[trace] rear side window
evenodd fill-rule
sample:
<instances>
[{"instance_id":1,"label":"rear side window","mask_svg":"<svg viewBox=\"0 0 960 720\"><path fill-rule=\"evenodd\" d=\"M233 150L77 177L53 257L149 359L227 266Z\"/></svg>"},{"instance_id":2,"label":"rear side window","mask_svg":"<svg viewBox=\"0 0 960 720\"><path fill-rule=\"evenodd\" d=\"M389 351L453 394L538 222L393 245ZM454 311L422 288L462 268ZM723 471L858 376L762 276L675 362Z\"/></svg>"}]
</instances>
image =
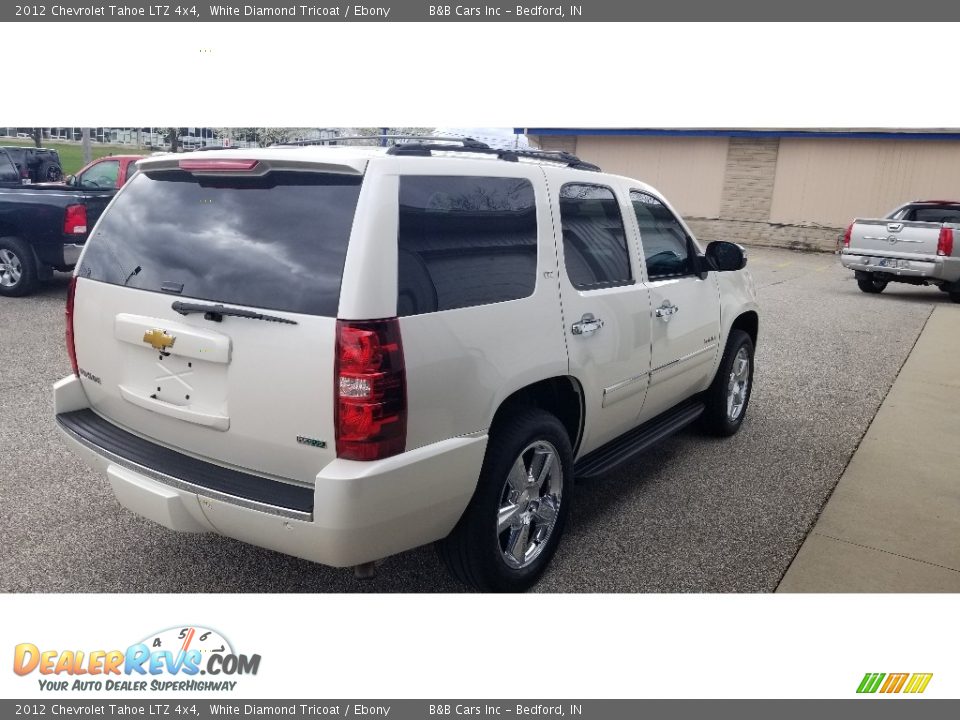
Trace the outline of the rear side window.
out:
<instances>
[{"instance_id":1,"label":"rear side window","mask_svg":"<svg viewBox=\"0 0 960 720\"><path fill-rule=\"evenodd\" d=\"M113 284L185 297L261 308L332 317L336 316L344 263L361 184L360 177L303 172L273 172L261 177L199 177L180 171L140 172L131 179L99 222L87 248L79 275Z\"/></svg>"},{"instance_id":2,"label":"rear side window","mask_svg":"<svg viewBox=\"0 0 960 720\"><path fill-rule=\"evenodd\" d=\"M560 209L566 271L574 287L585 290L623 285L632 283L632 276L624 226L618 202L612 190L602 186L572 183L562 186L560 193Z\"/></svg>"},{"instance_id":3,"label":"rear side window","mask_svg":"<svg viewBox=\"0 0 960 720\"><path fill-rule=\"evenodd\" d=\"M523 178L439 176L404 176L400 178L398 252L398 315L405 316L501 302L523 298L533 294L536 280L537 248L536 203L532 184Z\"/></svg>"}]
</instances>

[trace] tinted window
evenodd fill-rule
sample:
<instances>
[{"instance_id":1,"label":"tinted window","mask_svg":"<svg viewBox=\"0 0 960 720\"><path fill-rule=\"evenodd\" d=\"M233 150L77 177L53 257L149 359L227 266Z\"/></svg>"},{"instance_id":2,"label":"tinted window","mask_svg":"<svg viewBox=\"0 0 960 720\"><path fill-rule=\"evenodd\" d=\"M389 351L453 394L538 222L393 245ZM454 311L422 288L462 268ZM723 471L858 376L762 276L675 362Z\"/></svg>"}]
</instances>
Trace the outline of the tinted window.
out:
<instances>
[{"instance_id":1,"label":"tinted window","mask_svg":"<svg viewBox=\"0 0 960 720\"><path fill-rule=\"evenodd\" d=\"M336 316L343 267L361 182L359 177L297 172L273 172L259 178L201 178L179 171L136 173L101 220L88 244L80 275L101 281L152 291L183 285L179 296L261 308L329 316Z\"/></svg>"},{"instance_id":2,"label":"tinted window","mask_svg":"<svg viewBox=\"0 0 960 720\"><path fill-rule=\"evenodd\" d=\"M648 275L651 279L689 274L690 270L688 236L675 216L658 199L648 194L633 190L631 200L638 223Z\"/></svg>"},{"instance_id":3,"label":"tinted window","mask_svg":"<svg viewBox=\"0 0 960 720\"><path fill-rule=\"evenodd\" d=\"M80 187L92 189L110 189L116 187L119 170L119 161L104 161L98 163L81 174L79 182Z\"/></svg>"},{"instance_id":4,"label":"tinted window","mask_svg":"<svg viewBox=\"0 0 960 720\"><path fill-rule=\"evenodd\" d=\"M909 219L915 221L921 222L948 223L955 224L960 222L960 207L942 205L944 206L923 206L914 208Z\"/></svg>"},{"instance_id":5,"label":"tinted window","mask_svg":"<svg viewBox=\"0 0 960 720\"><path fill-rule=\"evenodd\" d=\"M400 179L398 252L398 314L404 316L507 301L526 297L533 293L536 279L537 249L536 204L532 184L525 179L486 177L406 176Z\"/></svg>"},{"instance_id":6,"label":"tinted window","mask_svg":"<svg viewBox=\"0 0 960 720\"><path fill-rule=\"evenodd\" d=\"M16 168L5 152L0 151L0 182L5 183L18 183L20 179Z\"/></svg>"},{"instance_id":7,"label":"tinted window","mask_svg":"<svg viewBox=\"0 0 960 720\"><path fill-rule=\"evenodd\" d=\"M566 271L571 282L578 290L620 285L632 282L632 277L624 227L618 201L610 188L583 184L566 184L560 190L560 208Z\"/></svg>"}]
</instances>

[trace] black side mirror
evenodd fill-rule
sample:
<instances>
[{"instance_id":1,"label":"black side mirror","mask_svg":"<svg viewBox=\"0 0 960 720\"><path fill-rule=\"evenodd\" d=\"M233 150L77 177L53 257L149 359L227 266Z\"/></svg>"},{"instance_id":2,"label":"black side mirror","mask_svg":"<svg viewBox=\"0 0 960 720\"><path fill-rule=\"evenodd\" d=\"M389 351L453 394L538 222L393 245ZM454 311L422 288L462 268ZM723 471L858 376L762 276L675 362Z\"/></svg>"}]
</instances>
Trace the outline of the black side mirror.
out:
<instances>
[{"instance_id":1,"label":"black side mirror","mask_svg":"<svg viewBox=\"0 0 960 720\"><path fill-rule=\"evenodd\" d=\"M705 253L706 258L711 262L716 270L721 272L741 270L747 265L747 257L745 249L738 244L724 241L713 241L707 247Z\"/></svg>"},{"instance_id":2,"label":"black side mirror","mask_svg":"<svg viewBox=\"0 0 960 720\"><path fill-rule=\"evenodd\" d=\"M66 185L71 187L76 185L76 180L77 182L76 176L72 175L67 175L64 180Z\"/></svg>"}]
</instances>

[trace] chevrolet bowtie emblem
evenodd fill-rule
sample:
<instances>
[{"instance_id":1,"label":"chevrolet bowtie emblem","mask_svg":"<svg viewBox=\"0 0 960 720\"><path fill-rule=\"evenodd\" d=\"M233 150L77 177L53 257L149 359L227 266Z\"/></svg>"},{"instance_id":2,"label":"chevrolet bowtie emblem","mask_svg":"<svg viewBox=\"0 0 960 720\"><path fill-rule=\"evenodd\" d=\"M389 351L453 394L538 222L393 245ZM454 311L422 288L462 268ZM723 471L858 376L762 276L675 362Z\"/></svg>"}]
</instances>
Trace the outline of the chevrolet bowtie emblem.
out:
<instances>
[{"instance_id":1,"label":"chevrolet bowtie emblem","mask_svg":"<svg viewBox=\"0 0 960 720\"><path fill-rule=\"evenodd\" d=\"M163 330L159 329L152 329L145 333L143 337L143 342L148 344L158 351L163 352L174 345L176 338L170 335Z\"/></svg>"}]
</instances>

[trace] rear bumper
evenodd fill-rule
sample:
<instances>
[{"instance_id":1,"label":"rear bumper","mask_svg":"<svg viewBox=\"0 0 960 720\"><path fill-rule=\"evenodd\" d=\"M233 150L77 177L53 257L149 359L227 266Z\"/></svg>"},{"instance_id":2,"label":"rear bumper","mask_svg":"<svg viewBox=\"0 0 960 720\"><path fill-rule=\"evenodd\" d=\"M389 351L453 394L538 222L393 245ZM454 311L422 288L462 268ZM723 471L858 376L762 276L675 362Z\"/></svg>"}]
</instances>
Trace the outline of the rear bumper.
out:
<instances>
[{"instance_id":1,"label":"rear bumper","mask_svg":"<svg viewBox=\"0 0 960 720\"><path fill-rule=\"evenodd\" d=\"M861 272L882 273L895 281L898 277L922 279L937 282L950 283L960 280L960 258L947 258L936 256L926 256L922 259L909 258L896 255L883 255L856 251L844 250L841 254L841 264L848 269ZM908 266L894 268L882 266L880 261L889 261L894 259L905 262Z\"/></svg>"},{"instance_id":2,"label":"rear bumper","mask_svg":"<svg viewBox=\"0 0 960 720\"><path fill-rule=\"evenodd\" d=\"M188 461L178 461L173 450L163 448L111 424L90 412L78 378L70 377L53 386L58 426L70 445L90 467L106 475L119 502L133 512L174 530L186 532L216 532L242 541L331 566L349 566L375 560L446 537L459 519L474 492L486 446L487 435L450 439L379 461L369 462L335 460L318 472L313 489L293 486L182 456ZM69 415L80 413L92 426L100 422L102 433L83 433ZM269 488L280 485L290 491L273 506L269 501ZM257 487L243 485L244 480L263 483ZM234 484L222 484L232 472ZM220 485L210 479L220 477Z\"/></svg>"},{"instance_id":3,"label":"rear bumper","mask_svg":"<svg viewBox=\"0 0 960 720\"><path fill-rule=\"evenodd\" d=\"M63 247L63 265L66 267L73 267L77 265L81 253L84 247L84 244L69 243L65 243Z\"/></svg>"}]
</instances>

